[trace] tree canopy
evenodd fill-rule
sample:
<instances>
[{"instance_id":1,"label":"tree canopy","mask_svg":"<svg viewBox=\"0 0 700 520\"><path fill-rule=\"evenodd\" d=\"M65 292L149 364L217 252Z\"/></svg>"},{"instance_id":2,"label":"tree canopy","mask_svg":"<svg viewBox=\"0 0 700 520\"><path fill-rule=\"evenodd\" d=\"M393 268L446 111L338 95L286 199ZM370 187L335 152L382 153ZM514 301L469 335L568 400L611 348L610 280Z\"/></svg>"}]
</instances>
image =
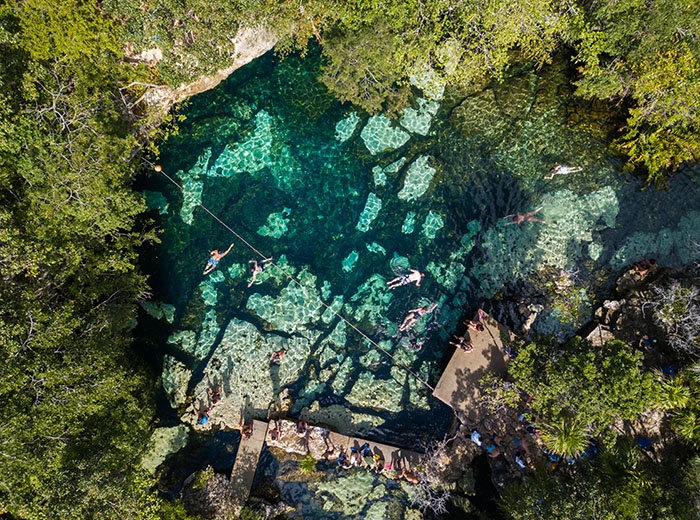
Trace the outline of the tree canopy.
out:
<instances>
[{"instance_id":1,"label":"tree canopy","mask_svg":"<svg viewBox=\"0 0 700 520\"><path fill-rule=\"evenodd\" d=\"M151 498L150 483L139 475L138 463L153 415L152 378L131 351L131 332L136 314L136 300L147 292L146 278L136 270L137 245L154 237L147 222L144 231L137 230L136 219L145 207L141 197L131 189L132 166L127 162L138 142L124 115L120 87L138 72L119 63L120 47L111 23L90 3L29 0L0 6L0 42L4 66L0 71L0 97L3 101L0 116L0 219L2 226L0 245L0 394L3 404L0 414L0 505L16 518L137 518L159 507Z\"/></svg>"},{"instance_id":2,"label":"tree canopy","mask_svg":"<svg viewBox=\"0 0 700 520\"><path fill-rule=\"evenodd\" d=\"M601 435L610 442L614 442L615 436L609 429L617 418L631 420L652 403L652 375L642 370L640 353L633 350L624 342L614 340L597 349L576 336L562 347L545 342L527 345L521 350L509 369L518 387L532 397L531 409L542 429L543 439L552 450L565 456L572 456L582 452L586 448L588 438Z\"/></svg>"}]
</instances>

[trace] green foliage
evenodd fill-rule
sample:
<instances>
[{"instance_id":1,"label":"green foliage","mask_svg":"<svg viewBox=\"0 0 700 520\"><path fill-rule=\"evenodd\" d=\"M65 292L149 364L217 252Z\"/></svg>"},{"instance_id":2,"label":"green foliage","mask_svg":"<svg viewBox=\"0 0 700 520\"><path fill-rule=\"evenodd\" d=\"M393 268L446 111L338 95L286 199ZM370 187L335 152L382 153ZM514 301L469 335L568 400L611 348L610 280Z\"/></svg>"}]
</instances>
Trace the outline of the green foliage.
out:
<instances>
[{"instance_id":1,"label":"green foliage","mask_svg":"<svg viewBox=\"0 0 700 520\"><path fill-rule=\"evenodd\" d=\"M658 404L672 413L671 428L684 440L695 447L700 447L700 364L697 363L683 369L678 376L661 379Z\"/></svg>"},{"instance_id":2,"label":"green foliage","mask_svg":"<svg viewBox=\"0 0 700 520\"><path fill-rule=\"evenodd\" d=\"M517 520L587 520L593 518L616 520L622 519L641 520L662 518L682 520L695 518L698 512L697 505L691 502L697 490L692 477L696 475L692 461L680 472L674 456L662 463L653 463L636 449L631 439L621 438L616 444L603 451L598 459L589 463L579 464L574 473L552 473L543 468L538 468L532 476L526 477L522 484L512 484L506 488L500 498L500 506L508 519ZM686 476L679 479L679 473Z\"/></svg>"},{"instance_id":3,"label":"green foliage","mask_svg":"<svg viewBox=\"0 0 700 520\"><path fill-rule=\"evenodd\" d=\"M487 372L479 381L479 385L483 399L483 404L494 410L504 406L512 408L516 408L521 400L521 394L514 384L503 380L504 379L492 372Z\"/></svg>"},{"instance_id":4,"label":"green foliage","mask_svg":"<svg viewBox=\"0 0 700 520\"><path fill-rule=\"evenodd\" d=\"M608 428L618 417L630 420L651 404L652 375L641 371L641 354L636 352L623 342L611 341L601 348L595 348L580 338L573 338L563 348L545 343L528 345L521 349L518 356L510 365L510 372L519 388L535 398L530 406L543 425L543 431L551 430L552 446L568 446L580 448L582 432L587 432L590 436L602 435L611 442L615 439ZM562 436L568 441L560 445L554 440Z\"/></svg>"},{"instance_id":5,"label":"green foliage","mask_svg":"<svg viewBox=\"0 0 700 520\"><path fill-rule=\"evenodd\" d=\"M542 440L549 450L565 458L576 457L582 453L586 448L588 444L588 433L586 425L576 417L559 416L554 422L544 423L541 425L540 434Z\"/></svg>"},{"instance_id":6,"label":"green foliage","mask_svg":"<svg viewBox=\"0 0 700 520\"><path fill-rule=\"evenodd\" d=\"M153 237L147 222L140 222L145 231L136 231L135 222L145 207L141 197L131 190L132 166L127 162L137 144L125 120L119 87L134 71L118 61L119 46L112 26L91 3L30 0L0 7L0 43L8 65L0 70L0 97L4 102L0 114L0 224L0 363L0 443L3 462L0 466L0 504L14 518L158 518L156 499L151 492L152 482L139 474L138 465L153 414L153 379L131 352L131 333L136 317L136 300L148 290L143 276L136 270L137 246Z\"/></svg>"},{"instance_id":7,"label":"green foliage","mask_svg":"<svg viewBox=\"0 0 700 520\"><path fill-rule=\"evenodd\" d=\"M315 471L317 462L315 458L311 454L307 454L300 462L300 470L305 473L312 473Z\"/></svg>"},{"instance_id":8,"label":"green foliage","mask_svg":"<svg viewBox=\"0 0 700 520\"><path fill-rule=\"evenodd\" d=\"M193 490L202 490L206 485L214 476L214 470L212 466L208 466L203 470L199 471L196 476L192 485Z\"/></svg>"},{"instance_id":9,"label":"green foliage","mask_svg":"<svg viewBox=\"0 0 700 520\"><path fill-rule=\"evenodd\" d=\"M647 3L637 0L605 1L592 3L586 13L586 23L571 27L570 38L577 51L581 75L577 93L585 97L616 100L627 97L632 104L624 133L614 144L614 149L630 158L630 167L643 166L648 172L648 183L662 186L666 183L664 175L685 161L695 161L700 155L700 139L697 135L700 123L697 107L700 103L700 69L698 65L700 21L694 2L679 3L672 0L663 0Z\"/></svg>"},{"instance_id":10,"label":"green foliage","mask_svg":"<svg viewBox=\"0 0 700 520\"><path fill-rule=\"evenodd\" d=\"M401 46L397 37L392 34L384 23L379 22L376 26L363 28L350 34L338 32L331 33L327 39L324 54L326 61L321 79L328 88L337 95L341 101L349 101L362 107L370 113L379 113L387 102L396 106L405 105L411 90L399 84L404 77L402 70L397 70L395 53L400 52Z\"/></svg>"}]
</instances>

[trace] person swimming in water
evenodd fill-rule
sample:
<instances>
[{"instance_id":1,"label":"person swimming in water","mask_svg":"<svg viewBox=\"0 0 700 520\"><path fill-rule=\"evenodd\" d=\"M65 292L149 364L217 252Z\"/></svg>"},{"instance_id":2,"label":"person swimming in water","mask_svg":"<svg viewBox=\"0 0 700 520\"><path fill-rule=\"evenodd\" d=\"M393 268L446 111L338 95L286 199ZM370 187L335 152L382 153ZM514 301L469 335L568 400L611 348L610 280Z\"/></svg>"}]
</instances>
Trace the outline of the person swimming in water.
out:
<instances>
[{"instance_id":1,"label":"person swimming in water","mask_svg":"<svg viewBox=\"0 0 700 520\"><path fill-rule=\"evenodd\" d=\"M556 164L550 171L550 175L544 179L552 179L556 175L566 175L570 173L575 173L583 170L583 167L573 167Z\"/></svg>"},{"instance_id":2,"label":"person swimming in water","mask_svg":"<svg viewBox=\"0 0 700 520\"><path fill-rule=\"evenodd\" d=\"M403 274L385 283L390 291L397 287L407 285L414 283L419 286L425 274L415 269L411 269L409 273Z\"/></svg>"},{"instance_id":3,"label":"person swimming in water","mask_svg":"<svg viewBox=\"0 0 700 520\"><path fill-rule=\"evenodd\" d=\"M210 252L210 257L207 261L207 263L203 272L204 275L207 275L217 267L221 259L229 253L232 248L234 244L232 243L226 251L222 253L221 251L217 249Z\"/></svg>"},{"instance_id":4,"label":"person swimming in water","mask_svg":"<svg viewBox=\"0 0 700 520\"><path fill-rule=\"evenodd\" d=\"M417 321L423 316L427 314L432 312L438 305L434 302L431 306L426 305L415 309L408 310L408 314L399 328L399 331L404 331L409 329L414 326Z\"/></svg>"},{"instance_id":5,"label":"person swimming in water","mask_svg":"<svg viewBox=\"0 0 700 520\"><path fill-rule=\"evenodd\" d=\"M503 218L512 218L512 221L505 224L505 225L509 225L518 224L525 222L537 222L541 223L546 224L546 222L533 216L543 209L543 207L540 207L532 211L525 214L513 214L507 215Z\"/></svg>"},{"instance_id":6,"label":"person swimming in water","mask_svg":"<svg viewBox=\"0 0 700 520\"><path fill-rule=\"evenodd\" d=\"M276 363L280 362L282 358L286 355L287 351L285 348L283 348L279 350L274 352L270 355L270 362L272 363Z\"/></svg>"},{"instance_id":7,"label":"person swimming in water","mask_svg":"<svg viewBox=\"0 0 700 520\"><path fill-rule=\"evenodd\" d=\"M258 275L266 268L270 265L272 261L272 257L263 260L259 263L254 259L249 261L248 263L253 265L251 267L251 272L252 278L248 285L249 288L255 283Z\"/></svg>"}]
</instances>

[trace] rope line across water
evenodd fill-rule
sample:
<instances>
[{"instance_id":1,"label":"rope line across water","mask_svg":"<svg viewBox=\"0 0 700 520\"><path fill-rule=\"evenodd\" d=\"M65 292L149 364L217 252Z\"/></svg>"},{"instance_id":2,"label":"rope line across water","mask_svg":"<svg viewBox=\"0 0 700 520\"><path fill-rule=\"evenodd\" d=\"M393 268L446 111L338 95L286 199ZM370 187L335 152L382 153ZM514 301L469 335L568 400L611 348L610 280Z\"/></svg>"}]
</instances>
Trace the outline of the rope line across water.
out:
<instances>
[{"instance_id":1,"label":"rope line across water","mask_svg":"<svg viewBox=\"0 0 700 520\"><path fill-rule=\"evenodd\" d=\"M323 301L318 295L310 293L296 278L274 262L274 260L270 260L268 263L273 266L305 292L309 296L317 298L321 305L327 309L371 344L391 359L394 365L404 370L429 389L434 392L434 388L407 366L397 360L393 355L383 348L375 341L338 312L331 308L331 306ZM200 202L198 205L208 214L263 260L268 260L271 256L266 256L243 237ZM162 175L167 179L182 192L185 193L181 185L163 171L161 165L155 165L144 159L147 162L152 165L156 172Z\"/></svg>"}]
</instances>

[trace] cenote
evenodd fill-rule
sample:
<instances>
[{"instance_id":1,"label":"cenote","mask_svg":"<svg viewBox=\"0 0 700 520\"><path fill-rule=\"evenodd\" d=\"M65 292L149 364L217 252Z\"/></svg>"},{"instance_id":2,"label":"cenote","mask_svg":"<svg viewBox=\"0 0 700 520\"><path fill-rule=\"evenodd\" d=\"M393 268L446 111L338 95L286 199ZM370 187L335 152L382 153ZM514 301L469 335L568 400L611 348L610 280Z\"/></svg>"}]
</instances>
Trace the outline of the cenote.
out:
<instances>
[{"instance_id":1,"label":"cenote","mask_svg":"<svg viewBox=\"0 0 700 520\"><path fill-rule=\"evenodd\" d=\"M144 261L159 304L146 309L155 317L142 320L140 335L159 352L164 392L160 426L188 425L189 444L165 462L165 480L175 494L188 474L211 464L219 472L229 472L240 436L235 432L242 410L263 421L283 408L288 417L416 450L449 433L454 414L403 366L434 386L452 350L447 341L465 317L481 306L515 329L519 324L512 310L524 299L542 306L532 332L568 337L589 320L593 304L605 298L621 269L648 256L668 266L687 264L697 252L689 238L700 232L700 200L696 173L678 171L668 191L644 190L641 181L620 172L621 162L608 152L608 137L615 124L605 106L574 99L564 59L540 71L515 69L507 80L476 91L445 90L428 71L412 79L415 96L412 108L395 117L371 116L332 98L317 79L319 63L315 57L278 59L270 53L239 70L214 90L195 96L181 111L186 117L178 133L161 146L160 164L182 191L161 175L151 174L144 187L152 211L164 233ZM306 487L305 518L317 516L333 486L326 481ZM197 425L195 408L206 400L208 387L221 383L224 396L205 425ZM387 291L386 282L410 268L426 272L423 283ZM433 303L438 307L408 332L398 331L407 310ZM572 275L576 285L563 295L549 295L546 282L564 272ZM233 248L208 277L202 274L210 250L227 248L233 242ZM250 288L250 260L271 257L276 264L264 270ZM536 216L544 221L510 225L505 216L541 209ZM276 463L263 456L257 479L274 478ZM546 178L555 164L583 167L580 172ZM393 358L352 330L319 301L354 324ZM372 490L376 480L347 475L351 486ZM287 354L278 366L269 364L270 353L285 347ZM172 320L157 319L164 309Z\"/></svg>"}]
</instances>

